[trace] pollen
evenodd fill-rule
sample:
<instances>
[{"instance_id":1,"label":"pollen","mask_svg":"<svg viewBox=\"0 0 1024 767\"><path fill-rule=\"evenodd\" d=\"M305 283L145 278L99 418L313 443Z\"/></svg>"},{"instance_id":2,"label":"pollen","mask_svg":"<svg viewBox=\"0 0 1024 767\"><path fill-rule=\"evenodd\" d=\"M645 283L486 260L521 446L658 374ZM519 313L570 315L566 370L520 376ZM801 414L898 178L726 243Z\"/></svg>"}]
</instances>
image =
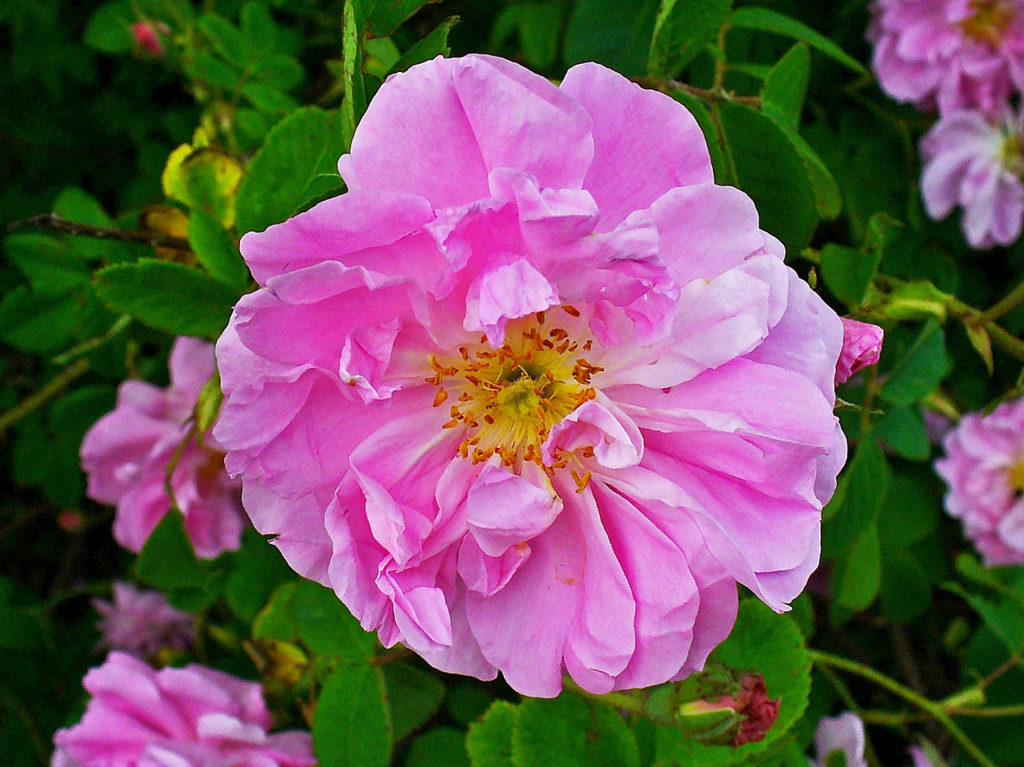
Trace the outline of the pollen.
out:
<instances>
[{"instance_id":1,"label":"pollen","mask_svg":"<svg viewBox=\"0 0 1024 767\"><path fill-rule=\"evenodd\" d=\"M582 404L596 397L593 380L604 368L579 355L593 351L593 340L582 336L584 327L578 308L564 305L560 309L570 318L554 327L544 312L507 323L504 343L498 348L491 347L484 336L480 343L460 346L450 356L432 355L427 361L433 374L424 380L438 387L433 402L434 407L448 406L449 420L443 424L443 429L462 429L464 437L458 449L460 455L476 463L498 456L504 465L517 468L526 462L536 463L550 473L566 464L564 458L547 467L543 462L542 446L552 428ZM589 474L573 474L580 493L588 486Z\"/></svg>"},{"instance_id":2,"label":"pollen","mask_svg":"<svg viewBox=\"0 0 1024 767\"><path fill-rule=\"evenodd\" d=\"M960 23L961 29L966 37L975 42L988 45L993 48L998 48L1002 41L1006 31L1014 18L1014 10L1006 0L972 0L969 5L974 14Z\"/></svg>"}]
</instances>

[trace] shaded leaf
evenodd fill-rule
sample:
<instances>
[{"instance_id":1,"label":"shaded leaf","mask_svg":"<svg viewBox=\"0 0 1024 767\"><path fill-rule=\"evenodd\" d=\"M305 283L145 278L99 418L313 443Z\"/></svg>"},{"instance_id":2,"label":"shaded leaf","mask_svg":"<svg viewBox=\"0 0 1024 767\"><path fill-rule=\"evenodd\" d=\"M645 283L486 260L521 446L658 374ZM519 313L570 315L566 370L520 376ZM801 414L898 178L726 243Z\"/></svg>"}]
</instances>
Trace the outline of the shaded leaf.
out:
<instances>
[{"instance_id":1,"label":"shaded leaf","mask_svg":"<svg viewBox=\"0 0 1024 767\"><path fill-rule=\"evenodd\" d=\"M745 7L734 10L728 22L734 27L751 29L783 35L802 41L859 74L867 74L867 70L858 61L847 54L830 39L799 21L776 11L765 8L753 7Z\"/></svg>"},{"instance_id":2,"label":"shaded leaf","mask_svg":"<svg viewBox=\"0 0 1024 767\"><path fill-rule=\"evenodd\" d=\"M321 690L313 720L312 733L315 753L320 767L387 767L391 760L391 724L387 708L381 670L364 664L339 666Z\"/></svg>"},{"instance_id":3,"label":"shaded leaf","mask_svg":"<svg viewBox=\"0 0 1024 767\"><path fill-rule=\"evenodd\" d=\"M732 5L732 0L662 0L656 20L650 47L648 65L650 75L674 77L709 43L715 41L721 28L728 18Z\"/></svg>"}]
</instances>

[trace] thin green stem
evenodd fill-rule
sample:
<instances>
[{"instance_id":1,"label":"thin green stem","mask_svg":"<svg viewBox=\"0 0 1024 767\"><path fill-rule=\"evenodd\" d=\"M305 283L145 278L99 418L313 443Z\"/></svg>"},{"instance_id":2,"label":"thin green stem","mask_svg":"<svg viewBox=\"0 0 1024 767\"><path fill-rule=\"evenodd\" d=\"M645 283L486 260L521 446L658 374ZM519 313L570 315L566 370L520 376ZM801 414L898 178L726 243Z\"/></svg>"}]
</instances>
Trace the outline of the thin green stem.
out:
<instances>
[{"instance_id":1,"label":"thin green stem","mask_svg":"<svg viewBox=\"0 0 1024 767\"><path fill-rule=\"evenodd\" d=\"M810 650L811 656L814 663L820 666L827 666L858 675L880 686L924 711L943 725L952 736L975 761L983 767L997 767L959 727L941 706L876 670L854 661L815 650Z\"/></svg>"},{"instance_id":2,"label":"thin green stem","mask_svg":"<svg viewBox=\"0 0 1024 767\"><path fill-rule=\"evenodd\" d=\"M985 322L995 321L1024 302L1024 282L1018 285L1008 294L1002 299L979 315L979 320Z\"/></svg>"},{"instance_id":3,"label":"thin green stem","mask_svg":"<svg viewBox=\"0 0 1024 767\"><path fill-rule=\"evenodd\" d=\"M1024 703L1015 705L984 707L944 707L943 710L952 715L971 717L991 718L1004 717L1024 716Z\"/></svg>"},{"instance_id":4,"label":"thin green stem","mask_svg":"<svg viewBox=\"0 0 1024 767\"><path fill-rule=\"evenodd\" d=\"M39 390L30 395L13 407L0 415L0 433L36 410L62 391L71 383L88 371L89 363L88 359L80 359L65 369Z\"/></svg>"},{"instance_id":5,"label":"thin green stem","mask_svg":"<svg viewBox=\"0 0 1024 767\"><path fill-rule=\"evenodd\" d=\"M861 709L847 686L834 670L825 666L819 666L819 671L832 685L836 692L847 708L857 713L867 722L861 713ZM865 755L870 767L881 767L881 763L874 748L870 737L865 738L866 751Z\"/></svg>"}]
</instances>

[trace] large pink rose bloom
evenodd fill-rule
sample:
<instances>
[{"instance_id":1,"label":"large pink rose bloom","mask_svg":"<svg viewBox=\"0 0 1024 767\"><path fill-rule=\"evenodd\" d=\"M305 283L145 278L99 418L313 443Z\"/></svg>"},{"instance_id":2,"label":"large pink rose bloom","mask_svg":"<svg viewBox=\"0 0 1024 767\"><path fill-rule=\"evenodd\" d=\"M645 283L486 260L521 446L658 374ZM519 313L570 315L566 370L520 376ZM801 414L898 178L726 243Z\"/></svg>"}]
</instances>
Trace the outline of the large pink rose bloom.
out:
<instances>
[{"instance_id":1,"label":"large pink rose bloom","mask_svg":"<svg viewBox=\"0 0 1024 767\"><path fill-rule=\"evenodd\" d=\"M1024 89L1024 0L875 0L872 5L873 17L867 36L875 46L872 65L883 90L896 100L913 102L923 111L932 111L937 107L942 114L964 107L976 107L987 111L1004 103L1013 92Z\"/></svg>"},{"instance_id":2,"label":"large pink rose bloom","mask_svg":"<svg viewBox=\"0 0 1024 767\"><path fill-rule=\"evenodd\" d=\"M81 449L82 468L88 475L87 495L95 500L118 507L113 530L116 541L127 549L138 553L161 518L173 507L166 489L167 469L178 454L171 481L176 501L184 516L185 529L199 557L212 558L225 551L238 549L244 518L240 503L239 482L230 478L224 469L222 450L210 434L204 435L202 445L190 434L193 411L203 386L216 370L213 345L193 338L177 338L169 358L171 384L165 390L143 381L127 380L119 388L116 409L96 422L85 436Z\"/></svg>"},{"instance_id":3,"label":"large pink rose bloom","mask_svg":"<svg viewBox=\"0 0 1024 767\"><path fill-rule=\"evenodd\" d=\"M978 249L1011 244L1019 237L1024 221L1024 151L1024 115L1012 114L1008 109L991 118L975 111L960 110L941 118L921 140L920 148L924 166L921 183L921 190L927 212L934 219L942 219L958 206L963 207L962 228L969 245Z\"/></svg>"},{"instance_id":4,"label":"large pink rose bloom","mask_svg":"<svg viewBox=\"0 0 1024 767\"><path fill-rule=\"evenodd\" d=\"M82 684L92 697L80 722L70 728L58 730L54 737L56 749L50 767L210 767L216 764L237 767L306 767L315 764L310 733L299 731L267 734L273 722L264 702L261 686L200 665L155 670L130 655L112 651L103 665L88 672Z\"/></svg>"},{"instance_id":5,"label":"large pink rose bloom","mask_svg":"<svg viewBox=\"0 0 1024 767\"><path fill-rule=\"evenodd\" d=\"M526 695L556 696L565 671L591 692L651 685L698 670L735 621L737 580L778 611L799 593L818 560L820 512L846 454L834 413L833 379L844 332L838 317L783 263L780 243L760 230L753 202L735 188L716 186L702 132L683 106L593 63L571 68L560 88L502 58L474 56L428 62L387 80L373 100L340 167L350 192L241 242L243 253L262 289L241 299L217 347L225 398L216 434L228 451L227 468L244 479L243 500L258 529L270 534L295 570L330 587L387 647L402 642L442 670L492 678L501 670L510 685Z\"/></svg>"},{"instance_id":6,"label":"large pink rose bloom","mask_svg":"<svg viewBox=\"0 0 1024 767\"><path fill-rule=\"evenodd\" d=\"M986 565L1024 564L1024 433L1024 399L999 406L987 416L974 413L966 415L943 441L946 457L935 462L936 471L950 486L945 499L945 508L952 516L961 520L967 537L973 541Z\"/></svg>"}]
</instances>

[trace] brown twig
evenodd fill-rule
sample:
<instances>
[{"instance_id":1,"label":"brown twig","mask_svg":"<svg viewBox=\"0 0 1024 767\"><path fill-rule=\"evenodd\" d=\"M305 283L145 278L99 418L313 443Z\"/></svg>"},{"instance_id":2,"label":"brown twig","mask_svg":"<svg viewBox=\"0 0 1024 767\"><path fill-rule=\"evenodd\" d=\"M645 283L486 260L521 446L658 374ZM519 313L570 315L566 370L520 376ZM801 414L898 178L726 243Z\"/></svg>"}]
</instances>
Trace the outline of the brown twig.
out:
<instances>
[{"instance_id":1,"label":"brown twig","mask_svg":"<svg viewBox=\"0 0 1024 767\"><path fill-rule=\"evenodd\" d=\"M758 96L748 96L736 95L730 91L718 88L707 89L670 79L663 79L646 77L634 79L638 84L646 88L667 93L678 91L686 92L710 103L728 102L746 105L755 108L760 108L763 100Z\"/></svg>"},{"instance_id":2,"label":"brown twig","mask_svg":"<svg viewBox=\"0 0 1024 767\"><path fill-rule=\"evenodd\" d=\"M154 246L187 251L192 249L187 239L153 231L129 230L88 225L67 220L54 213L43 213L23 220L10 223L5 227L8 233L23 228L29 228L97 239L146 244Z\"/></svg>"}]
</instances>

